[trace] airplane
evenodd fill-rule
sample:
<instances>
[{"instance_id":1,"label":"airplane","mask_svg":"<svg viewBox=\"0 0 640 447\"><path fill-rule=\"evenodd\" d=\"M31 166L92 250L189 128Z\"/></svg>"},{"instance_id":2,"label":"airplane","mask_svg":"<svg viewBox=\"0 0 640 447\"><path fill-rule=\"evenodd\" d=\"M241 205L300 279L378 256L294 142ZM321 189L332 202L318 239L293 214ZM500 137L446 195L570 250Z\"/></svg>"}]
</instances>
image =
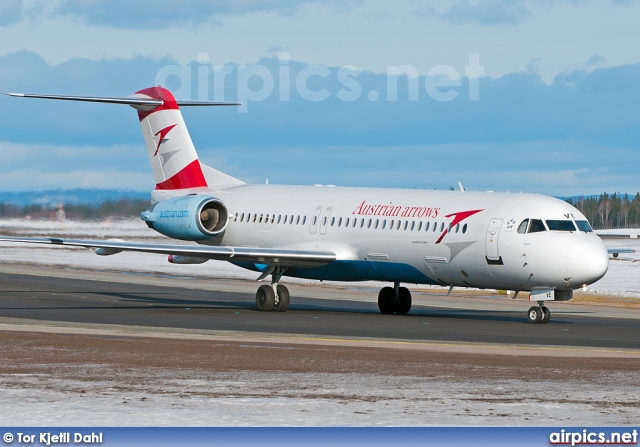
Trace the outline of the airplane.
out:
<instances>
[{"instance_id":1,"label":"airplane","mask_svg":"<svg viewBox=\"0 0 640 447\"><path fill-rule=\"evenodd\" d=\"M262 284L256 292L256 308L261 311L287 312L290 304L290 291L281 281L284 276L316 280L357 281L375 280L391 283L378 292L378 306L381 313L403 315L410 312L412 301L410 289L400 284L426 284L449 287L449 294L454 287L509 290L529 293L529 301L536 303L526 313L530 323L548 323L551 315L546 302L572 300L573 291L598 281L607 272L609 259L607 247L593 231L586 217L571 205L557 198L535 194L465 191L461 184L458 190L417 190L324 186L320 185L300 186L246 183L200 162L180 111L180 106L217 106L240 105L236 103L179 101L165 88L158 86L144 89L128 97L94 97L7 93L15 97L125 104L137 110L156 185L148 209L140 215L148 227L168 237L197 243L192 245L136 243L132 242L0 236L0 241L76 246L95 249L96 254L106 256L128 251L164 254L172 264L199 264L212 260L223 260L258 273L260 281L270 277L270 284Z\"/></svg>"}]
</instances>

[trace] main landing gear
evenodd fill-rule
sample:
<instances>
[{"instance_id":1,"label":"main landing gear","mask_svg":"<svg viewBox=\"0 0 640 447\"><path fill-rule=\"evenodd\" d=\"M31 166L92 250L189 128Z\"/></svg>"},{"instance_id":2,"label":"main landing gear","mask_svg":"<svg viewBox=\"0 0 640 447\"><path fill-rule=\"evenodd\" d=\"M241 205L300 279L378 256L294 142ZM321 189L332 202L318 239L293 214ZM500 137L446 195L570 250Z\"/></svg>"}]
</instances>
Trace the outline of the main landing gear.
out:
<instances>
[{"instance_id":1,"label":"main landing gear","mask_svg":"<svg viewBox=\"0 0 640 447\"><path fill-rule=\"evenodd\" d=\"M382 314L391 314L395 313L401 315L405 315L410 311L412 302L410 291L405 287L400 287L399 283L395 282L393 287L385 287L380 290L378 297L378 306Z\"/></svg>"},{"instance_id":2,"label":"main landing gear","mask_svg":"<svg viewBox=\"0 0 640 447\"><path fill-rule=\"evenodd\" d=\"M287 287L278 283L286 269L281 267L274 267L272 274L272 280L271 284L264 284L259 287L256 294L256 306L259 311L270 312L270 311L281 312L286 312L288 309L290 301L290 295Z\"/></svg>"},{"instance_id":3,"label":"main landing gear","mask_svg":"<svg viewBox=\"0 0 640 447\"><path fill-rule=\"evenodd\" d=\"M529 309L527 316L530 323L539 323L546 324L549 322L551 314L548 308L544 305L544 301L539 301L538 306L534 306Z\"/></svg>"}]
</instances>

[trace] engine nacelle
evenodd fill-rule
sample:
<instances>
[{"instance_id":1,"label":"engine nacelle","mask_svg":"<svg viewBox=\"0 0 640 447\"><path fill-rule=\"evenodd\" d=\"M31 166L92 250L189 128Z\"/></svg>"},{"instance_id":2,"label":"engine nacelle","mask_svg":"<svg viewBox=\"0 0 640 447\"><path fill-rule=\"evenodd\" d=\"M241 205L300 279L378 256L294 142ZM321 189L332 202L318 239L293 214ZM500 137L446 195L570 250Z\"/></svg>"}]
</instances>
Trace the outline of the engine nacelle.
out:
<instances>
[{"instance_id":1,"label":"engine nacelle","mask_svg":"<svg viewBox=\"0 0 640 447\"><path fill-rule=\"evenodd\" d=\"M207 239L218 235L224 231L228 223L229 212L223 202L214 197L196 196L183 196L170 199L157 203L152 210L141 213L141 217L149 226L163 235L182 240L195 241Z\"/></svg>"}]
</instances>

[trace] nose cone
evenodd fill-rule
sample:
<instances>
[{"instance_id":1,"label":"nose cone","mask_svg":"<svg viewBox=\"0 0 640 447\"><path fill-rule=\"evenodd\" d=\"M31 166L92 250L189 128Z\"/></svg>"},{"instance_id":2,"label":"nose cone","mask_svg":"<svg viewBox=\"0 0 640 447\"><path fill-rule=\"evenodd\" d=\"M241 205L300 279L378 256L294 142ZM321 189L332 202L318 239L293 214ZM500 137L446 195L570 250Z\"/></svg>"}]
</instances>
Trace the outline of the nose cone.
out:
<instances>
[{"instance_id":1,"label":"nose cone","mask_svg":"<svg viewBox=\"0 0 640 447\"><path fill-rule=\"evenodd\" d=\"M573 286L579 286L592 284L602 278L607 273L609 262L609 258L607 248L598 236L594 235L585 235L586 237L577 242L569 249L566 260L566 269L570 278L570 281Z\"/></svg>"}]
</instances>

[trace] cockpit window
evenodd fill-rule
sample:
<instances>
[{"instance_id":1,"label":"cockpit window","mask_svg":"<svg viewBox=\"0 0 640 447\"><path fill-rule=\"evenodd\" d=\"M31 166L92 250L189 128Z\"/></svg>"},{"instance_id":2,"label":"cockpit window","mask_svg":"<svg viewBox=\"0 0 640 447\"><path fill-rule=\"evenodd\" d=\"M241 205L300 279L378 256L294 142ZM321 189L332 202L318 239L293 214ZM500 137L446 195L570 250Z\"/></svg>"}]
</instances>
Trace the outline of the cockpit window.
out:
<instances>
[{"instance_id":1,"label":"cockpit window","mask_svg":"<svg viewBox=\"0 0 640 447\"><path fill-rule=\"evenodd\" d=\"M550 231L570 231L568 232L576 231L576 228L572 220L546 220L546 223Z\"/></svg>"},{"instance_id":2,"label":"cockpit window","mask_svg":"<svg viewBox=\"0 0 640 447\"><path fill-rule=\"evenodd\" d=\"M581 232L591 232L593 231L588 221L584 220L578 220L575 222L578 228Z\"/></svg>"},{"instance_id":3,"label":"cockpit window","mask_svg":"<svg viewBox=\"0 0 640 447\"><path fill-rule=\"evenodd\" d=\"M517 230L517 233L521 234L525 234L526 233L529 221L529 219L524 219L519 226Z\"/></svg>"},{"instance_id":4,"label":"cockpit window","mask_svg":"<svg viewBox=\"0 0 640 447\"><path fill-rule=\"evenodd\" d=\"M531 222L528 231L528 233L544 232L546 229L542 220L536 219L531 219Z\"/></svg>"}]
</instances>

